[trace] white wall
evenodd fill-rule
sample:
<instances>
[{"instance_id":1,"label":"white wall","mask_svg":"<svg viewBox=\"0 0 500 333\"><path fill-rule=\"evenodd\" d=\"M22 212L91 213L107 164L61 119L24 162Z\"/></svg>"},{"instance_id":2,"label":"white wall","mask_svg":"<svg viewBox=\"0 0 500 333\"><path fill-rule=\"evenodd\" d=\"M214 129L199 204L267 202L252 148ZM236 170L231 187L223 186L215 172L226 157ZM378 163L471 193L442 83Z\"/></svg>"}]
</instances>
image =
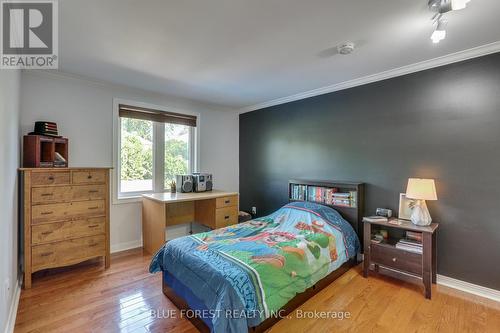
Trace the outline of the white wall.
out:
<instances>
[{"instance_id":1,"label":"white wall","mask_svg":"<svg viewBox=\"0 0 500 333\"><path fill-rule=\"evenodd\" d=\"M20 109L19 104L20 82L20 72L16 70L0 70L0 187L1 191L0 206L0 325L0 331L5 331L15 288L18 278L18 232L18 182L17 171L20 159L19 119Z\"/></svg>"},{"instance_id":2,"label":"white wall","mask_svg":"<svg viewBox=\"0 0 500 333\"><path fill-rule=\"evenodd\" d=\"M238 137L239 133L238 114L229 110L184 99L149 93L144 91L80 78L59 73L25 71L22 77L21 90L22 94L21 107L21 128L23 135L32 130L35 120L57 121L60 134L69 138L69 158L70 166L77 167L84 166L111 167L113 162L112 149L113 99L118 98L168 107L200 112L200 170L213 173L216 188L238 191L239 184ZM141 203L136 203L111 205L111 251L139 246L141 241Z\"/></svg>"}]
</instances>

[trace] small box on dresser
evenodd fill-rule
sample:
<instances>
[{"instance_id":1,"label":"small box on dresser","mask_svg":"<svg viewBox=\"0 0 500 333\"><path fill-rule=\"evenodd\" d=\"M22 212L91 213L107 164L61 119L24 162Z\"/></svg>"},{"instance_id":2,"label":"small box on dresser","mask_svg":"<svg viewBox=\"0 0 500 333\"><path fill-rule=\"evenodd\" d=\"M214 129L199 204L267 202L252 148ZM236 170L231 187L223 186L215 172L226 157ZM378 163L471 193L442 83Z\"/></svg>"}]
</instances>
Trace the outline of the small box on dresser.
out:
<instances>
[{"instance_id":1,"label":"small box on dresser","mask_svg":"<svg viewBox=\"0 0 500 333\"><path fill-rule=\"evenodd\" d=\"M31 288L32 273L45 269L67 266L98 257L103 257L106 269L110 264L109 223L109 168L21 168L21 198L22 202L21 219L23 261L24 276L23 288Z\"/></svg>"}]
</instances>

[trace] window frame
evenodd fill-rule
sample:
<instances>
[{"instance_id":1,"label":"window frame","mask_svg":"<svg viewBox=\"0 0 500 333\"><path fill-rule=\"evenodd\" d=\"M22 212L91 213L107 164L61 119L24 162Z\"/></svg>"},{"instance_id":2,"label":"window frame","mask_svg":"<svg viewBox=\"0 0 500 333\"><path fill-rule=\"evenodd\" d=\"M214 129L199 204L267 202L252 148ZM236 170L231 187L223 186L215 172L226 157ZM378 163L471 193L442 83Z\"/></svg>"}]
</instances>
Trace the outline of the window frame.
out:
<instances>
[{"instance_id":1,"label":"window frame","mask_svg":"<svg viewBox=\"0 0 500 333\"><path fill-rule=\"evenodd\" d=\"M188 144L189 154L189 159L188 172L193 172L199 170L199 153L200 138L199 134L200 116L198 112L165 106L160 106L117 98L113 98L113 163L112 180L113 204L119 204L135 202L141 202L143 194L147 194L170 191L165 185L164 163L165 149L165 136L164 123L153 122L153 189L147 191L127 192L123 193L120 189L121 177L121 120L119 116L119 104L125 104L133 106L154 109L159 111L180 113L181 114L192 115L197 117L197 126L189 128L189 140Z\"/></svg>"}]
</instances>

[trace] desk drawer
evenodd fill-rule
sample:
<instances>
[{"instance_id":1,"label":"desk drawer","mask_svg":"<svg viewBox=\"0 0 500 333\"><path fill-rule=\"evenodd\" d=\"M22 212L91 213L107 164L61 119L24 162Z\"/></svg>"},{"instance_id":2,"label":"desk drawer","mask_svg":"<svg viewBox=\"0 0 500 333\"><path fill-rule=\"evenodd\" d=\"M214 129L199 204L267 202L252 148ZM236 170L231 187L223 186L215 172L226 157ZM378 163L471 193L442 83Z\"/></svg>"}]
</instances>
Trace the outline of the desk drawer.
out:
<instances>
[{"instance_id":1,"label":"desk drawer","mask_svg":"<svg viewBox=\"0 0 500 333\"><path fill-rule=\"evenodd\" d=\"M31 182L33 186L49 185L61 185L70 184L70 171L63 171L61 172L32 172Z\"/></svg>"},{"instance_id":2,"label":"desk drawer","mask_svg":"<svg viewBox=\"0 0 500 333\"><path fill-rule=\"evenodd\" d=\"M89 171L74 171L72 175L72 183L75 184L89 184L104 183L106 178L106 171L102 170L93 170Z\"/></svg>"},{"instance_id":3,"label":"desk drawer","mask_svg":"<svg viewBox=\"0 0 500 333\"><path fill-rule=\"evenodd\" d=\"M422 255L398 249L385 245L373 244L373 242L370 246L370 260L375 263L388 267L399 270L422 276Z\"/></svg>"},{"instance_id":4,"label":"desk drawer","mask_svg":"<svg viewBox=\"0 0 500 333\"><path fill-rule=\"evenodd\" d=\"M42 245L37 245L32 247L32 272L47 268L56 267L73 264L84 260L99 256L104 255L105 251L105 235L100 235L98 236L87 237L53 243Z\"/></svg>"},{"instance_id":5,"label":"desk drawer","mask_svg":"<svg viewBox=\"0 0 500 333\"><path fill-rule=\"evenodd\" d=\"M230 196L217 198L216 201L216 208L221 208L226 207L237 206L238 204L238 196L236 195L234 196Z\"/></svg>"},{"instance_id":6,"label":"desk drawer","mask_svg":"<svg viewBox=\"0 0 500 333\"><path fill-rule=\"evenodd\" d=\"M32 228L32 244L36 245L55 241L59 241L73 238L91 236L105 234L105 217L98 217L96 218L92 218L72 221L35 225Z\"/></svg>"},{"instance_id":7,"label":"desk drawer","mask_svg":"<svg viewBox=\"0 0 500 333\"><path fill-rule=\"evenodd\" d=\"M104 200L93 200L91 201L86 201L67 203L49 204L32 206L32 224L56 221L62 221L76 218L100 216L105 215L106 208Z\"/></svg>"},{"instance_id":8,"label":"desk drawer","mask_svg":"<svg viewBox=\"0 0 500 333\"><path fill-rule=\"evenodd\" d=\"M48 187L40 187L32 189L32 202L34 205L47 203L51 203L75 201L105 199L106 192L104 185L81 185L79 186L70 186Z\"/></svg>"},{"instance_id":9,"label":"desk drawer","mask_svg":"<svg viewBox=\"0 0 500 333\"><path fill-rule=\"evenodd\" d=\"M232 206L234 207L230 207L220 208L216 209L216 218L215 222L216 224L216 228L220 228L236 224L238 223L238 210L236 206Z\"/></svg>"}]
</instances>

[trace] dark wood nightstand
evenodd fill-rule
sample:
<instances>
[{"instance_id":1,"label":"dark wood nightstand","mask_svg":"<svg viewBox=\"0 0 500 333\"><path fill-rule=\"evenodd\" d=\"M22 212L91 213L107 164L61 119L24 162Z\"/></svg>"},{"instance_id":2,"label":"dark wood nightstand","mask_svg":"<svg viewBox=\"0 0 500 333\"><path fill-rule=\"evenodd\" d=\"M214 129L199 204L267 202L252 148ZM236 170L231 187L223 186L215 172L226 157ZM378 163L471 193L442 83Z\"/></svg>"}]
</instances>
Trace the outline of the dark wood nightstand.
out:
<instances>
[{"instance_id":1,"label":"dark wood nightstand","mask_svg":"<svg viewBox=\"0 0 500 333\"><path fill-rule=\"evenodd\" d=\"M431 300L431 285L436 283L436 266L437 262L436 257L436 240L438 224L433 222L430 226L416 226L409 221L405 221L399 225L386 222L371 222L363 221L364 227L364 268L363 277L368 277L369 271L372 264L377 272L380 265L394 272L411 276L420 279L423 283L425 290L425 297ZM407 251L402 249L396 248L397 239L390 238L386 241L379 243L375 243L371 241L371 237L372 225L381 227L387 230L394 230L418 232L422 234L422 254Z\"/></svg>"}]
</instances>

